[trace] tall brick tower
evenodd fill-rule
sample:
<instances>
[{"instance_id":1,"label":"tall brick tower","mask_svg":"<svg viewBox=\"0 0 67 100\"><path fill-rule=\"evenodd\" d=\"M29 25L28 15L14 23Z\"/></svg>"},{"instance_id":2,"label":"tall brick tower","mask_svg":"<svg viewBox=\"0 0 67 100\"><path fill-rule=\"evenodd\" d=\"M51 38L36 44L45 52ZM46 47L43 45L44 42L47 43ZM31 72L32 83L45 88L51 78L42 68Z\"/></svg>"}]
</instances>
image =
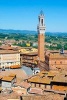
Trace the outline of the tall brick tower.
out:
<instances>
[{"instance_id":1,"label":"tall brick tower","mask_svg":"<svg viewBox=\"0 0 67 100\"><path fill-rule=\"evenodd\" d=\"M38 56L40 61L45 61L44 50L44 40L45 36L44 38L45 28L44 19L44 15L42 11L41 10L39 17L38 16L39 22L39 23L37 27L38 33Z\"/></svg>"}]
</instances>

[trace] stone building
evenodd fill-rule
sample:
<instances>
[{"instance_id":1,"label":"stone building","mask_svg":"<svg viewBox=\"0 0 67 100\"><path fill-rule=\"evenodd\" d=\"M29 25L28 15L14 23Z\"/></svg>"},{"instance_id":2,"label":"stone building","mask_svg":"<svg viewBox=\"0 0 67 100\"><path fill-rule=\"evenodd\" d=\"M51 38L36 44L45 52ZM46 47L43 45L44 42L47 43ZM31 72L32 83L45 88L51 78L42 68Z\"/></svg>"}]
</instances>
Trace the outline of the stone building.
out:
<instances>
[{"instance_id":1,"label":"stone building","mask_svg":"<svg viewBox=\"0 0 67 100\"><path fill-rule=\"evenodd\" d=\"M49 68L49 70L65 70L66 69L67 71L67 53L65 53L61 54L60 52L56 51L55 52L51 52L45 56L45 61Z\"/></svg>"},{"instance_id":2,"label":"stone building","mask_svg":"<svg viewBox=\"0 0 67 100\"><path fill-rule=\"evenodd\" d=\"M21 64L22 65L28 66L29 67L33 67L37 66L37 59L38 55L37 52L38 50L34 48L28 47L24 47L26 48L23 48L19 50L20 52Z\"/></svg>"},{"instance_id":3,"label":"stone building","mask_svg":"<svg viewBox=\"0 0 67 100\"><path fill-rule=\"evenodd\" d=\"M0 68L10 68L11 66L20 65L20 53L18 51L10 50L0 50Z\"/></svg>"}]
</instances>

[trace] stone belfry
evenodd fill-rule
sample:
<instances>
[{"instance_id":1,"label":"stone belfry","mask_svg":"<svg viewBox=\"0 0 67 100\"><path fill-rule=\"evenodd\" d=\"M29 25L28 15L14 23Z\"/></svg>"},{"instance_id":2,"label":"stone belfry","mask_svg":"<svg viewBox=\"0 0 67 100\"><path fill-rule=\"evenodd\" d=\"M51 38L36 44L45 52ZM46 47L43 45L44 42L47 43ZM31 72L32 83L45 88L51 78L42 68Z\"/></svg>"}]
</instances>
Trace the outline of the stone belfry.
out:
<instances>
[{"instance_id":1,"label":"stone belfry","mask_svg":"<svg viewBox=\"0 0 67 100\"><path fill-rule=\"evenodd\" d=\"M38 33L38 57L40 61L45 61L44 50L44 43L45 45L44 41L45 37L44 38L45 28L44 19L44 15L42 11L41 10L39 17L38 15L39 23L37 27Z\"/></svg>"}]
</instances>

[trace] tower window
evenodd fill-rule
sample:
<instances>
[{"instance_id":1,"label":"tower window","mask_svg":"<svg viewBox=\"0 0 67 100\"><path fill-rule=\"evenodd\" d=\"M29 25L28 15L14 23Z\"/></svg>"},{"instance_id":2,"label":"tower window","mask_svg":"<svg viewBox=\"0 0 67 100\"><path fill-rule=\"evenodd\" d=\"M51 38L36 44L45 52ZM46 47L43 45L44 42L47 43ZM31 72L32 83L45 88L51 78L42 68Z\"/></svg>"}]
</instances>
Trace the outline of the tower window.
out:
<instances>
[{"instance_id":1,"label":"tower window","mask_svg":"<svg viewBox=\"0 0 67 100\"><path fill-rule=\"evenodd\" d=\"M43 18L41 21L42 27L43 25Z\"/></svg>"}]
</instances>

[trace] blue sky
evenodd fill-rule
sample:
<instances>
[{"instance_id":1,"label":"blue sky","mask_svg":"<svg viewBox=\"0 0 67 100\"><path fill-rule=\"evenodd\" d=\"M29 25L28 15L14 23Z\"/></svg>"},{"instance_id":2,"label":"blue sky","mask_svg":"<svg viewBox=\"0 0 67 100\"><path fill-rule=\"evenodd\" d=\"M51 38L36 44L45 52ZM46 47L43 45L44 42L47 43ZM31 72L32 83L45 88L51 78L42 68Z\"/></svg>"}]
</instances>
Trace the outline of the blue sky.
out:
<instances>
[{"instance_id":1,"label":"blue sky","mask_svg":"<svg viewBox=\"0 0 67 100\"><path fill-rule=\"evenodd\" d=\"M0 29L12 29L27 30L37 30L38 18L38 16L41 10L43 10L43 11L45 15L45 21L46 27L46 31L55 32L67 32L67 0L0 0Z\"/></svg>"}]
</instances>

